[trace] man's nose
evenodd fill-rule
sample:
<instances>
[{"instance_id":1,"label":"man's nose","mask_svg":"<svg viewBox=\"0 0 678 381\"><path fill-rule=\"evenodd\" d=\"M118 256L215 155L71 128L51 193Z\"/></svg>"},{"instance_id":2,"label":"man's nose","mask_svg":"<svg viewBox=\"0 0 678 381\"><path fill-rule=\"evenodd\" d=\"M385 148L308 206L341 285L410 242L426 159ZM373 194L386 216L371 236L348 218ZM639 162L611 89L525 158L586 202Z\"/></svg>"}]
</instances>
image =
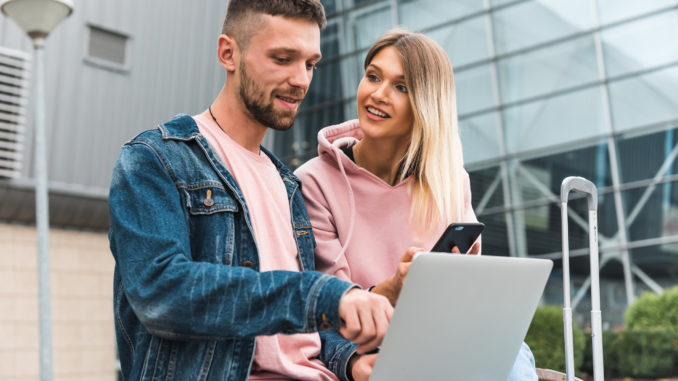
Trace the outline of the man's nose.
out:
<instances>
[{"instance_id":1,"label":"man's nose","mask_svg":"<svg viewBox=\"0 0 678 381\"><path fill-rule=\"evenodd\" d=\"M303 89L305 91L307 90L310 84L312 77L312 70L308 69L305 62L295 65L291 68L292 72L290 73L290 77L289 81L290 85Z\"/></svg>"}]
</instances>

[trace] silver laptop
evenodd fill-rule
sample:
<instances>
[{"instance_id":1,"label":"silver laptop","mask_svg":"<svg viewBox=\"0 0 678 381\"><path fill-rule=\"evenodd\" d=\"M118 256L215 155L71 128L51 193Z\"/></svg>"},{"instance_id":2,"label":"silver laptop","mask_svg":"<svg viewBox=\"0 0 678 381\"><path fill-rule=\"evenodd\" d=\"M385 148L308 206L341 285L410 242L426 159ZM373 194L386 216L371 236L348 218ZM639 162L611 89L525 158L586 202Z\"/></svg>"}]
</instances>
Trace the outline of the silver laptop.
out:
<instances>
[{"instance_id":1,"label":"silver laptop","mask_svg":"<svg viewBox=\"0 0 678 381\"><path fill-rule=\"evenodd\" d=\"M507 379L540 299L553 264L551 260L433 253L421 253L416 255L410 269L374 367L370 381L438 381L503 381Z\"/></svg>"}]
</instances>

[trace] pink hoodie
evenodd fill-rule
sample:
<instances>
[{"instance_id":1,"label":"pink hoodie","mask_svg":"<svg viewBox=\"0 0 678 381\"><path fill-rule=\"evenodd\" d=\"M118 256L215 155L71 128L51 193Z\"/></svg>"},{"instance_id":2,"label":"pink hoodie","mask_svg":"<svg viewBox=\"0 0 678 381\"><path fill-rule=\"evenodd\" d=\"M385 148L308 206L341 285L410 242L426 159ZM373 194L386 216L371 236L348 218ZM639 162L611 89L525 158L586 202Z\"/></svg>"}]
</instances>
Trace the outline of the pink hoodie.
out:
<instances>
[{"instance_id":1,"label":"pink hoodie","mask_svg":"<svg viewBox=\"0 0 678 381\"><path fill-rule=\"evenodd\" d=\"M316 270L360 284L364 288L380 283L395 272L400 258L410 246L420 247L426 250L430 249L447 226L442 222L419 236L415 227L410 224L410 178L392 187L375 175L355 164L340 148L354 144L363 137L357 119L340 124L324 128L318 134L318 157L312 159L297 169L296 174L302 181L302 189L317 244L316 251ZM468 174L465 173L464 222L477 222L471 204L471 195Z\"/></svg>"}]
</instances>

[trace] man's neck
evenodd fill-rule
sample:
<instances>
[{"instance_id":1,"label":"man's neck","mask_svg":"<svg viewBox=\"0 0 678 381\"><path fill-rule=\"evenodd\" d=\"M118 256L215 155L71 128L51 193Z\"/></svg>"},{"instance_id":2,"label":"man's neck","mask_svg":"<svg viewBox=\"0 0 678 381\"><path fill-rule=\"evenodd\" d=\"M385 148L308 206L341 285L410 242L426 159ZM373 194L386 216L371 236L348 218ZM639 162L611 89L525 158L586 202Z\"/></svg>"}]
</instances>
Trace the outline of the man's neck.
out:
<instances>
[{"instance_id":1,"label":"man's neck","mask_svg":"<svg viewBox=\"0 0 678 381\"><path fill-rule=\"evenodd\" d=\"M212 115L207 115L211 120L212 116L221 129L232 139L240 145L254 153L259 153L261 143L268 129L268 128L253 120L246 110L244 105L240 101L238 97L228 95L224 87L211 106Z\"/></svg>"}]
</instances>

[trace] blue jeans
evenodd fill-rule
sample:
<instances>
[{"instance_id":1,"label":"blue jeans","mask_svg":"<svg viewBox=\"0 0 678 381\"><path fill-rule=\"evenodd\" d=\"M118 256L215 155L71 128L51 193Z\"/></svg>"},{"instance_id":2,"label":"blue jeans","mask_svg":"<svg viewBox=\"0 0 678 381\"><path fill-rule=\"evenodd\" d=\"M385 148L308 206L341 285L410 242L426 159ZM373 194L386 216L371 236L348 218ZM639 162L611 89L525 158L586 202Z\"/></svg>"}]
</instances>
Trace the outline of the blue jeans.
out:
<instances>
[{"instance_id":1,"label":"blue jeans","mask_svg":"<svg viewBox=\"0 0 678 381\"><path fill-rule=\"evenodd\" d=\"M517 356L510 374L507 381L521 381L532 380L537 381L538 379L536 372L534 357L528 345L523 342Z\"/></svg>"}]
</instances>

